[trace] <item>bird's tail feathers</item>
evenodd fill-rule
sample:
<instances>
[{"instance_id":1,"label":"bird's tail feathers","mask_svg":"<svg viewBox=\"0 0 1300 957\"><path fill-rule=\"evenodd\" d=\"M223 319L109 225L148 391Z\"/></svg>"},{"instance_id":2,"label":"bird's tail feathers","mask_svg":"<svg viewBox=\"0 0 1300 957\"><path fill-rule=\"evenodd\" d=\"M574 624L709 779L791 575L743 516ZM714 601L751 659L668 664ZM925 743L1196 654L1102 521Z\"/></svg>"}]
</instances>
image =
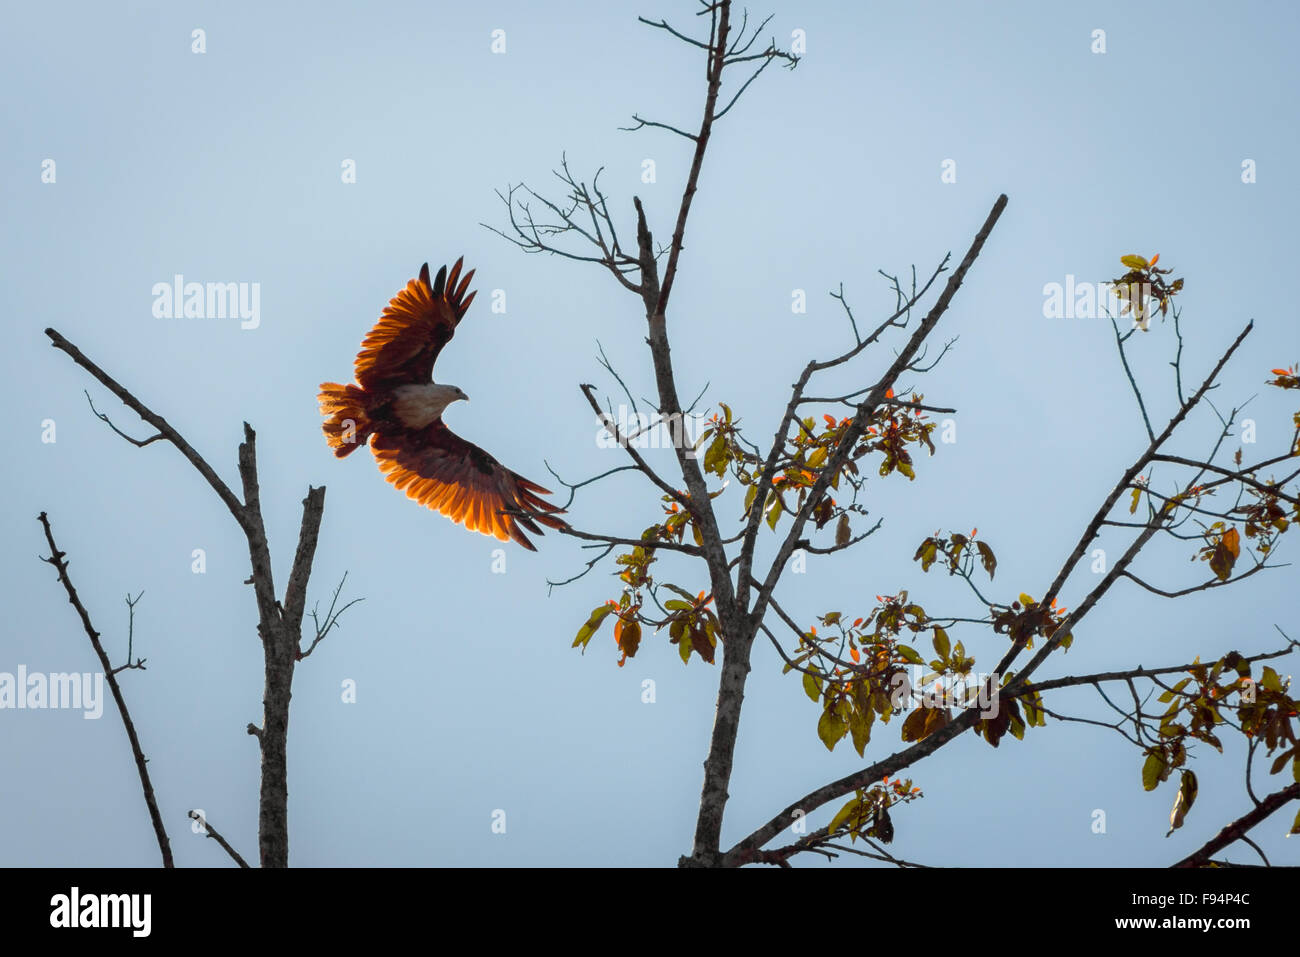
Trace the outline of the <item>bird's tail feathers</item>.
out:
<instances>
[{"instance_id":1,"label":"bird's tail feathers","mask_svg":"<svg viewBox=\"0 0 1300 957\"><path fill-rule=\"evenodd\" d=\"M345 457L359 446L366 444L371 434L372 424L366 412L366 392L357 386L332 383L323 383L318 397L320 410L326 419L322 427L330 447L334 449L337 457Z\"/></svg>"}]
</instances>

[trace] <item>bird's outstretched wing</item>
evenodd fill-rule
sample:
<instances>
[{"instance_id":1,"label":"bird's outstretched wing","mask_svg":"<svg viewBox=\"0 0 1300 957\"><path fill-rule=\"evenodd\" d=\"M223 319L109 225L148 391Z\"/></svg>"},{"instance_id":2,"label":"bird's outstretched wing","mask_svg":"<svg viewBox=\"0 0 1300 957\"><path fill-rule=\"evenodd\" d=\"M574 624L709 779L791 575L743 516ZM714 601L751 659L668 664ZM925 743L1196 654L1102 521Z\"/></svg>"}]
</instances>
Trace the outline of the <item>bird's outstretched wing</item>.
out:
<instances>
[{"instance_id":1,"label":"bird's outstretched wing","mask_svg":"<svg viewBox=\"0 0 1300 957\"><path fill-rule=\"evenodd\" d=\"M488 453L451 432L440 419L424 429L392 434L376 434L371 441L372 451L385 478L412 499L475 531L503 540L512 539L530 550L536 550L524 533L543 534L537 523L553 528L564 528L566 523L554 515L564 511L537 496L549 491L505 468ZM532 517L502 513L508 508L534 513Z\"/></svg>"},{"instance_id":2,"label":"bird's outstretched wing","mask_svg":"<svg viewBox=\"0 0 1300 957\"><path fill-rule=\"evenodd\" d=\"M434 283L430 283L428 263L422 266L419 279L410 280L404 289L391 299L378 322L366 336L355 361L355 378L364 389L371 390L408 383L426 383L431 380L433 365L442 348L453 336L457 325L476 294L464 295L474 274L473 269L461 277L463 257L456 261L449 274L446 266L441 267Z\"/></svg>"}]
</instances>

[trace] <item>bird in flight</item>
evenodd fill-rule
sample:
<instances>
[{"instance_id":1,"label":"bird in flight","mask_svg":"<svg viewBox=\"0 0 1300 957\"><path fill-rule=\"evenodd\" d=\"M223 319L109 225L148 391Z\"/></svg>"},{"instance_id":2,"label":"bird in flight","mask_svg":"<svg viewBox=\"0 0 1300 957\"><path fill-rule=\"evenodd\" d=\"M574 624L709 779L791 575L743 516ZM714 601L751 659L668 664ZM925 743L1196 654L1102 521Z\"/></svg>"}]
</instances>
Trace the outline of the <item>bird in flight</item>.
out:
<instances>
[{"instance_id":1,"label":"bird in flight","mask_svg":"<svg viewBox=\"0 0 1300 957\"><path fill-rule=\"evenodd\" d=\"M355 361L355 384L322 383L318 397L328 443L340 459L367 442L387 481L419 503L472 530L536 550L524 532L543 534L537 523L559 530L567 525L554 515L564 510L539 497L549 491L502 466L493 456L452 432L442 421L443 412L452 402L469 398L459 387L432 382L434 364L476 295L465 295L474 272L461 276L463 256L449 271L443 266L431 284L428 264L389 303L376 325L365 337ZM508 513L516 509L529 515Z\"/></svg>"}]
</instances>

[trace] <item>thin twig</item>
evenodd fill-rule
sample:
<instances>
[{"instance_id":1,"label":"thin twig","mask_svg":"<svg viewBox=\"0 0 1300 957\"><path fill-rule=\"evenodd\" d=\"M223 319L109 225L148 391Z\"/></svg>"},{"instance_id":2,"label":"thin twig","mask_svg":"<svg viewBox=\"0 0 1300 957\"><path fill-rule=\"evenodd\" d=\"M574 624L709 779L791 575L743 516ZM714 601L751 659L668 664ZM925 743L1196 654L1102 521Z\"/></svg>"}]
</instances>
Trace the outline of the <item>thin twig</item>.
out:
<instances>
[{"instance_id":1,"label":"thin twig","mask_svg":"<svg viewBox=\"0 0 1300 957\"><path fill-rule=\"evenodd\" d=\"M249 869L250 865L206 819L195 810L189 810L188 816L201 824L207 837L215 840L241 868Z\"/></svg>"},{"instance_id":2,"label":"thin twig","mask_svg":"<svg viewBox=\"0 0 1300 957\"><path fill-rule=\"evenodd\" d=\"M58 549L52 534L52 530L46 512L41 512L39 516L51 554L42 560L57 568L59 582L63 584L69 600L80 617L83 627L98 658L126 730L141 783L143 793L165 868L172 868L174 864L167 834L158 806L141 745L114 670L86 609L80 600L68 574L68 564L65 558L66 554Z\"/></svg>"}]
</instances>

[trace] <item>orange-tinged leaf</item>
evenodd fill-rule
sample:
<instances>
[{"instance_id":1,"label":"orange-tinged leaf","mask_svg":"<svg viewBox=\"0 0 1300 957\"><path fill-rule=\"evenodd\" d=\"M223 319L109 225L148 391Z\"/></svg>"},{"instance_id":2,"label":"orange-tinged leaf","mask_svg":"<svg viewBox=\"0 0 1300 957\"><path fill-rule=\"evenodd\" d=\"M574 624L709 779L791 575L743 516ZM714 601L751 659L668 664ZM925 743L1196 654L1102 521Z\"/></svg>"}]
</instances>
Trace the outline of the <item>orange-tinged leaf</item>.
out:
<instances>
[{"instance_id":1,"label":"orange-tinged leaf","mask_svg":"<svg viewBox=\"0 0 1300 957\"><path fill-rule=\"evenodd\" d=\"M894 390L890 387L886 392L886 398L894 398Z\"/></svg>"},{"instance_id":2,"label":"orange-tinged leaf","mask_svg":"<svg viewBox=\"0 0 1300 957\"><path fill-rule=\"evenodd\" d=\"M1150 266L1154 266L1159 260L1160 254L1156 253L1151 259L1149 263Z\"/></svg>"},{"instance_id":3,"label":"orange-tinged leaf","mask_svg":"<svg viewBox=\"0 0 1300 957\"><path fill-rule=\"evenodd\" d=\"M634 656L638 650L641 637L641 630L638 622L632 620L622 631L619 646L625 657Z\"/></svg>"},{"instance_id":4,"label":"orange-tinged leaf","mask_svg":"<svg viewBox=\"0 0 1300 957\"><path fill-rule=\"evenodd\" d=\"M933 709L921 707L910 712L904 721L901 733L901 739L906 742L923 740L931 731L930 726L932 721L931 714Z\"/></svg>"},{"instance_id":5,"label":"orange-tinged leaf","mask_svg":"<svg viewBox=\"0 0 1300 957\"><path fill-rule=\"evenodd\" d=\"M1209 563L1217 578L1221 581L1225 581L1229 579L1236 561L1240 553L1240 537L1235 527L1225 531L1210 552Z\"/></svg>"}]
</instances>

